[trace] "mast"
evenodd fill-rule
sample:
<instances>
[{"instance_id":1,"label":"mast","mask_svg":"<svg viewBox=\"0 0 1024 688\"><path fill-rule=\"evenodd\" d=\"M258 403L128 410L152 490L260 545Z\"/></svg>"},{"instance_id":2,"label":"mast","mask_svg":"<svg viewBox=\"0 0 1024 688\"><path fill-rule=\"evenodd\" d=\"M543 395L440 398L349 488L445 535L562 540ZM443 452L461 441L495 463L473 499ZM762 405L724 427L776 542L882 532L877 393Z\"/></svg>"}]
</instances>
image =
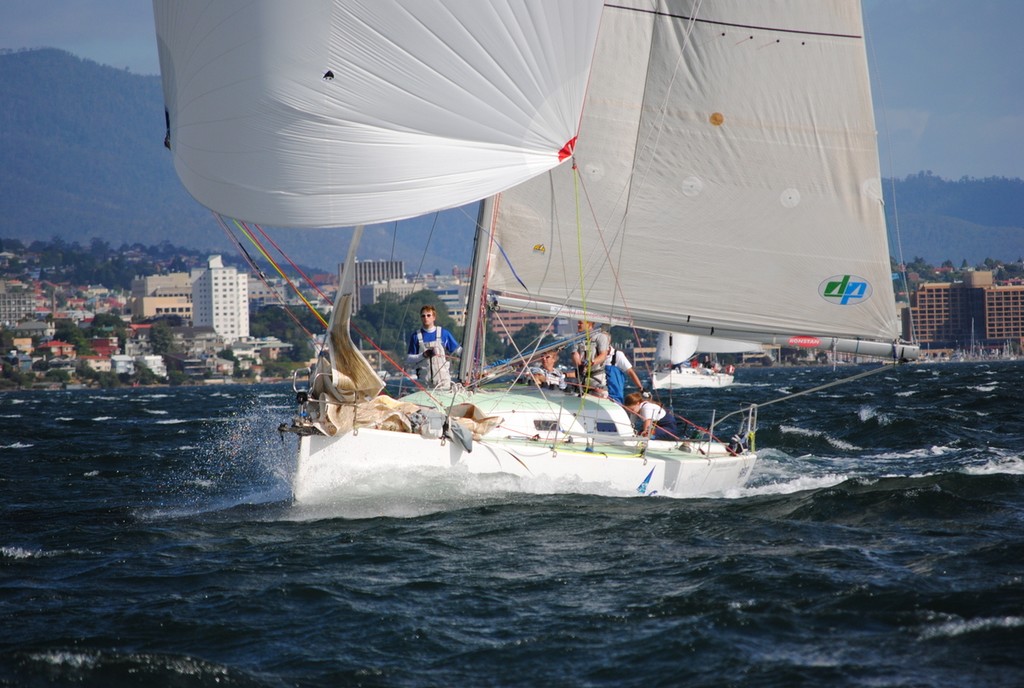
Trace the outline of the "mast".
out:
<instances>
[{"instance_id":1,"label":"mast","mask_svg":"<svg viewBox=\"0 0 1024 688\"><path fill-rule=\"evenodd\" d=\"M481 201L474 238L473 259L463 338L463 355L460 363L459 376L465 385L469 382L474 371L474 364L477 360L482 363L484 356L484 340L482 329L484 325L482 316L484 305L484 287L486 280L487 259L489 254L490 220L494 203L494 196L489 196Z\"/></svg>"}]
</instances>

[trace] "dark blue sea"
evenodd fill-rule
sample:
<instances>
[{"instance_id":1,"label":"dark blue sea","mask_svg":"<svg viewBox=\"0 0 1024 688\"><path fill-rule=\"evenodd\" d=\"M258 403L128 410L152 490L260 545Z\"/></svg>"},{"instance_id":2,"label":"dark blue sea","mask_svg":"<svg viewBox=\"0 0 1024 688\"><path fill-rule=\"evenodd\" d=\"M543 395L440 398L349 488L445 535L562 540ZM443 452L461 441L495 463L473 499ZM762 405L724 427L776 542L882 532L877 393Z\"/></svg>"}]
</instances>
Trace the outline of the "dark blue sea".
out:
<instances>
[{"instance_id":1,"label":"dark blue sea","mask_svg":"<svg viewBox=\"0 0 1024 688\"><path fill-rule=\"evenodd\" d=\"M540 486L454 476L385 476L357 487L336 503L300 509L289 502L295 438L276 433L295 411L289 385L0 393L0 685L5 686L943 686L1024 686L1024 362L910 365L761 408L758 444L763 456L747 489L705 500L546 493ZM735 387L674 394L674 409L702 423L751 401L762 403L854 374L859 368L741 368Z\"/></svg>"}]
</instances>

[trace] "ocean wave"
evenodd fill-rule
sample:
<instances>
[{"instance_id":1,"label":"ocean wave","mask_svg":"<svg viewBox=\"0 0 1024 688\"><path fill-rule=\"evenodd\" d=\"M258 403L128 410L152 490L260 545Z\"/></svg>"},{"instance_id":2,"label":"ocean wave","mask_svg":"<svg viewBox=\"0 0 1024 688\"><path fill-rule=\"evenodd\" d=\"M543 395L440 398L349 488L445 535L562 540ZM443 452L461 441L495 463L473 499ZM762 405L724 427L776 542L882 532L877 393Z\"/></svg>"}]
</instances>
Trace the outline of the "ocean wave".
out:
<instances>
[{"instance_id":1,"label":"ocean wave","mask_svg":"<svg viewBox=\"0 0 1024 688\"><path fill-rule=\"evenodd\" d=\"M780 425L777 429L784 434L791 434L822 439L838 449L853 451L861 450L862 448L832 436L823 431L797 427L797 426Z\"/></svg>"},{"instance_id":2,"label":"ocean wave","mask_svg":"<svg viewBox=\"0 0 1024 688\"><path fill-rule=\"evenodd\" d=\"M991 460L982 465L965 467L962 472L971 475L992 475L997 474L1020 475L1024 475L1024 458L1017 456L1009 456L1004 458Z\"/></svg>"},{"instance_id":3,"label":"ocean wave","mask_svg":"<svg viewBox=\"0 0 1024 688\"><path fill-rule=\"evenodd\" d=\"M106 684L114 677L120 677L126 680L126 684L139 682L139 677L150 677L153 683L177 684L183 682L192 685L241 685L249 683L243 672L193 657L166 655L148 653L128 654L105 652L85 652L69 650L30 651L25 656L29 661L46 665L51 668L38 670L51 674L55 671L62 673L62 678L74 683L91 683L102 676L104 680L100 682Z\"/></svg>"},{"instance_id":4,"label":"ocean wave","mask_svg":"<svg viewBox=\"0 0 1024 688\"><path fill-rule=\"evenodd\" d=\"M171 419L166 419L155 421L155 424L160 425L173 425L178 424L189 423L190 421L186 419L170 418Z\"/></svg>"},{"instance_id":5,"label":"ocean wave","mask_svg":"<svg viewBox=\"0 0 1024 688\"><path fill-rule=\"evenodd\" d=\"M959 453L959 450L946 446L932 446L930 447L924 447L907 451L897 452L884 452L871 455L871 458L876 459L896 460L905 459L916 459L940 457L946 455L955 454Z\"/></svg>"},{"instance_id":6,"label":"ocean wave","mask_svg":"<svg viewBox=\"0 0 1024 688\"><path fill-rule=\"evenodd\" d=\"M154 415L165 415L169 413L167 410L159 409L150 409L146 408L148 409L143 409L144 412Z\"/></svg>"},{"instance_id":7,"label":"ocean wave","mask_svg":"<svg viewBox=\"0 0 1024 688\"><path fill-rule=\"evenodd\" d=\"M870 406L862 406L858 411L858 416L862 422L866 422L873 420L877 421L879 425L889 425L894 421L891 415L881 412L877 408Z\"/></svg>"},{"instance_id":8,"label":"ocean wave","mask_svg":"<svg viewBox=\"0 0 1024 688\"><path fill-rule=\"evenodd\" d=\"M754 496L775 495L783 495L832 487L850 479L849 475L832 473L818 476L801 476L778 482L774 482L741 488L727 492L725 496L729 498L742 498Z\"/></svg>"},{"instance_id":9,"label":"ocean wave","mask_svg":"<svg viewBox=\"0 0 1024 688\"><path fill-rule=\"evenodd\" d=\"M0 557L15 559L33 559L53 557L60 553L38 549L31 549L15 546L0 546Z\"/></svg>"},{"instance_id":10,"label":"ocean wave","mask_svg":"<svg viewBox=\"0 0 1024 688\"><path fill-rule=\"evenodd\" d=\"M991 384L979 385L973 386L969 386L967 389L974 391L984 392L986 393L994 391L1000 386L996 383Z\"/></svg>"},{"instance_id":11,"label":"ocean wave","mask_svg":"<svg viewBox=\"0 0 1024 688\"><path fill-rule=\"evenodd\" d=\"M0 446L0 448L5 449L19 449L30 448L34 446L34 444L19 442L21 441L17 441L11 444Z\"/></svg>"},{"instance_id":12,"label":"ocean wave","mask_svg":"<svg viewBox=\"0 0 1024 688\"><path fill-rule=\"evenodd\" d=\"M112 420L116 419L115 418L114 416L98 416L100 417L96 417L92 418L93 421L98 422L102 422Z\"/></svg>"},{"instance_id":13,"label":"ocean wave","mask_svg":"<svg viewBox=\"0 0 1024 688\"><path fill-rule=\"evenodd\" d=\"M949 619L933 626L923 629L919 636L923 639L954 637L970 633L1000 629L1010 629L1024 627L1024 617L1018 616L1007 616L1003 617L993 617L970 619L965 619L958 617Z\"/></svg>"}]
</instances>

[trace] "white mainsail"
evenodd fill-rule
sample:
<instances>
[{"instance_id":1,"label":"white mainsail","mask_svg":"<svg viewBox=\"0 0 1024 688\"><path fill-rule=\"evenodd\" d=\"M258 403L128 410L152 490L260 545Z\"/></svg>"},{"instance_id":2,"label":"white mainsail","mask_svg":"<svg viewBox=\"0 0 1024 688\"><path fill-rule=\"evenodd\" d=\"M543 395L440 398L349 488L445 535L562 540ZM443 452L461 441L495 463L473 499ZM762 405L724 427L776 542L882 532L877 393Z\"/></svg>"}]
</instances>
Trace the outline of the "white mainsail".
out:
<instances>
[{"instance_id":1,"label":"white mainsail","mask_svg":"<svg viewBox=\"0 0 1024 688\"><path fill-rule=\"evenodd\" d=\"M503 0L374 0L370 2L319 0L153 0L171 150L179 178L198 202L226 216L276 227L338 227L410 217L479 200L559 165L576 133L601 12L600 1Z\"/></svg>"},{"instance_id":2,"label":"white mainsail","mask_svg":"<svg viewBox=\"0 0 1024 688\"><path fill-rule=\"evenodd\" d=\"M865 340L877 340L886 352L898 336L881 193L875 130L859 2L855 0L782 0L770 3L741 0L624 0L606 6L574 162L579 170L565 165L502 194L497 207L490 285L506 308L565 314L587 313L590 319L628 323L637 327L783 344L836 344L824 338L848 338L850 348L866 350Z\"/></svg>"}]
</instances>

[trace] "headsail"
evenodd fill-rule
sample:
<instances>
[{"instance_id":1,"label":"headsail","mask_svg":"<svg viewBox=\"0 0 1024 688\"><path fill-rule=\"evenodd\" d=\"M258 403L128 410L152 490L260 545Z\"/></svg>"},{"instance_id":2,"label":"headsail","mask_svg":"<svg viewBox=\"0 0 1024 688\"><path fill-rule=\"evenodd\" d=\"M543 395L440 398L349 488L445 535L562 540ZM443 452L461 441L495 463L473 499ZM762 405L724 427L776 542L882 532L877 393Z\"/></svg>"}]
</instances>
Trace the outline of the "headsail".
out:
<instances>
[{"instance_id":1,"label":"headsail","mask_svg":"<svg viewBox=\"0 0 1024 688\"><path fill-rule=\"evenodd\" d=\"M601 11L601 1L376 0L372 2L315 0L153 0L171 150L179 177L197 201L224 215L277 227L333 227L387 221L461 205L490 195L558 165L576 133Z\"/></svg>"},{"instance_id":2,"label":"headsail","mask_svg":"<svg viewBox=\"0 0 1024 688\"><path fill-rule=\"evenodd\" d=\"M708 337L701 337L694 335L679 333L660 332L656 341L655 358L655 364L671 366L685 362L697 353L748 353L762 351L762 346L756 343Z\"/></svg>"},{"instance_id":3,"label":"headsail","mask_svg":"<svg viewBox=\"0 0 1024 688\"><path fill-rule=\"evenodd\" d=\"M859 3L855 0L789 0L767 3L738 0L625 0L606 6L576 154L578 181L566 165L501 195L494 234L505 255L493 253L491 285L506 306L544 312L587 311L592 319L626 322L644 328L786 344L790 335L814 335L824 347L832 337L892 343L898 335L882 201L875 131Z\"/></svg>"}]
</instances>

